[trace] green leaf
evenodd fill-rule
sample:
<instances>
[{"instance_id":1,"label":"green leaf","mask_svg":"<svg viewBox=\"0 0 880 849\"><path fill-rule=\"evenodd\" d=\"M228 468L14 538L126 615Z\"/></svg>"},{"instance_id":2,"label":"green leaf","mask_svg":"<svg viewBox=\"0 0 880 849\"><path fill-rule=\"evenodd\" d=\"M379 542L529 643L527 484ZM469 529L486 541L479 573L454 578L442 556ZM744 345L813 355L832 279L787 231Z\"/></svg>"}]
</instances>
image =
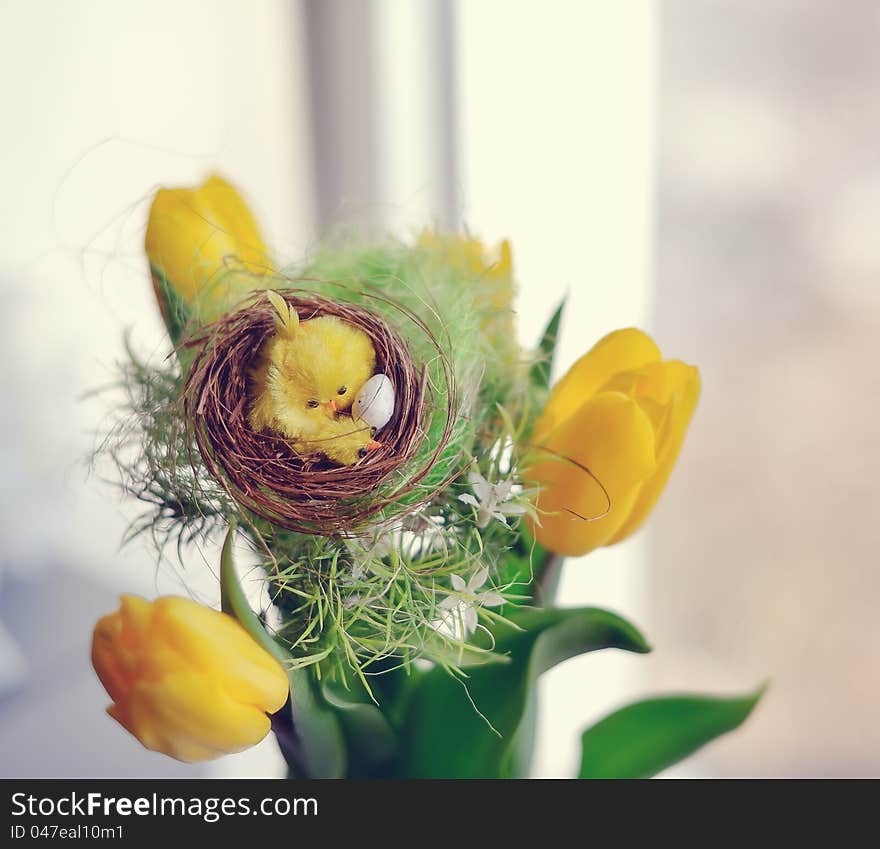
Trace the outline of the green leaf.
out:
<instances>
[{"instance_id":1,"label":"green leaf","mask_svg":"<svg viewBox=\"0 0 880 849\"><path fill-rule=\"evenodd\" d=\"M267 633L258 617L253 611L240 585L235 567L232 546L237 525L233 519L230 523L221 553L220 583L221 587L221 610L237 620L257 643L281 663L286 665L289 660L289 654Z\"/></svg>"},{"instance_id":2,"label":"green leaf","mask_svg":"<svg viewBox=\"0 0 880 849\"><path fill-rule=\"evenodd\" d=\"M684 759L712 740L738 727L750 714L764 692L763 686L753 694L736 698L724 698L701 696L667 696L634 703L611 714L584 732L582 739L582 763L579 778L648 778Z\"/></svg>"},{"instance_id":3,"label":"green leaf","mask_svg":"<svg viewBox=\"0 0 880 849\"><path fill-rule=\"evenodd\" d=\"M553 362L561 320L567 299L563 299L551 318L543 333L536 352L536 359L532 366L530 375L533 383L540 387L545 388L549 386Z\"/></svg>"},{"instance_id":4,"label":"green leaf","mask_svg":"<svg viewBox=\"0 0 880 849\"><path fill-rule=\"evenodd\" d=\"M357 694L337 683L327 681L322 684L322 694L326 702L336 710L348 744L349 761L347 777L378 777L386 772L398 754L399 744L397 735L380 709L375 703L368 701L365 693Z\"/></svg>"},{"instance_id":5,"label":"green leaf","mask_svg":"<svg viewBox=\"0 0 880 849\"><path fill-rule=\"evenodd\" d=\"M187 303L177 291L161 269L151 263L151 270L155 286L157 297L160 303L160 310L173 343L177 345L182 340L184 332L191 318L191 310Z\"/></svg>"},{"instance_id":6,"label":"green leaf","mask_svg":"<svg viewBox=\"0 0 880 849\"><path fill-rule=\"evenodd\" d=\"M531 610L513 610L510 625L494 626L498 652L508 654L509 663L473 668L460 678L437 666L422 677L415 686L403 724L403 752L400 777L471 778L498 778L525 774L528 767L530 715L534 708L533 694L536 677L557 663L581 653L612 647L637 652L650 650L636 628L613 613L595 608Z\"/></svg>"},{"instance_id":7,"label":"green leaf","mask_svg":"<svg viewBox=\"0 0 880 849\"><path fill-rule=\"evenodd\" d=\"M338 716L323 700L317 689L317 684L310 668L293 669L291 655L267 633L262 623L251 608L239 582L234 563L232 547L236 527L234 521L230 526L222 549L220 574L221 590L221 606L224 612L234 617L257 642L282 664L288 676L290 691L290 710L295 734L298 745L297 770L302 778L339 778L345 776L347 767L346 747Z\"/></svg>"}]
</instances>

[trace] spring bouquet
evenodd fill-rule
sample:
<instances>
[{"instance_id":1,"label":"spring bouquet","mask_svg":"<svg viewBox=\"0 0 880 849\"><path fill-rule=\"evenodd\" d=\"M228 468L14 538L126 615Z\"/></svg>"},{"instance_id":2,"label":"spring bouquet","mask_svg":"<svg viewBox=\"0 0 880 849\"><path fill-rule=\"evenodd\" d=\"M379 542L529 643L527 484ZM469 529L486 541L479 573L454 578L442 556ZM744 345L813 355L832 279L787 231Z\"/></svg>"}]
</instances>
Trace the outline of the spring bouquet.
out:
<instances>
[{"instance_id":1,"label":"spring bouquet","mask_svg":"<svg viewBox=\"0 0 880 849\"><path fill-rule=\"evenodd\" d=\"M223 541L219 570L222 612L181 597L122 597L120 608L95 625L92 662L113 703L108 712L146 747L185 761L205 760L248 748L273 731L292 777L527 777L537 712L536 681L545 670L572 656L605 648L647 653L650 647L636 628L618 615L594 607L558 608L552 603L562 560L626 539L645 521L671 472L699 396L698 370L677 360L665 360L652 340L638 329L617 330L598 342L552 387L549 378L563 306L555 310L534 350L522 351L516 340L511 249L505 241L494 253L473 237L426 232L410 242L327 242L297 268L277 268L243 199L231 185L216 175L195 189L160 189L153 201L145 237L151 278L174 351L158 364L129 353L121 375L127 403L103 447L116 463L124 488L146 507L130 533L150 533L160 546ZM758 699L756 693L738 699L667 695L624 707L584 732L581 777L650 776L744 721ZM257 576L263 601L250 601Z\"/></svg>"}]
</instances>

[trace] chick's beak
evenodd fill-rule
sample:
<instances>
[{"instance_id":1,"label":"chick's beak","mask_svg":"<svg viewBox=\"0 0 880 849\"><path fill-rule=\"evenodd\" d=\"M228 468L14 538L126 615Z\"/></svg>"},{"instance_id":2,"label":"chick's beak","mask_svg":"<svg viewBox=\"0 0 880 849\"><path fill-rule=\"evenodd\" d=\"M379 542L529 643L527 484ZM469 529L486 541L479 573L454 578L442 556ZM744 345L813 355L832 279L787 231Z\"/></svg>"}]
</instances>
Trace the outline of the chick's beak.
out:
<instances>
[{"instance_id":1,"label":"chick's beak","mask_svg":"<svg viewBox=\"0 0 880 849\"><path fill-rule=\"evenodd\" d=\"M337 405L335 399L331 399L331 400L325 403L326 408L328 409L331 414L336 414L338 410Z\"/></svg>"}]
</instances>

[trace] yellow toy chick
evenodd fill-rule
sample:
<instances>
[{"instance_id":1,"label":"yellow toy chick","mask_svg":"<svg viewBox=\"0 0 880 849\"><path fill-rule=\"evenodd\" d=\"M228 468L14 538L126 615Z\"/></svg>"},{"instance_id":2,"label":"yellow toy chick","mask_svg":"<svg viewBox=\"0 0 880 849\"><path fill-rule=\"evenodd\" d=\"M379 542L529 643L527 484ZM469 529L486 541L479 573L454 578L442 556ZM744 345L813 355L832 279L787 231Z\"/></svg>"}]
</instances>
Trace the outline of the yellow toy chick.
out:
<instances>
[{"instance_id":1,"label":"yellow toy chick","mask_svg":"<svg viewBox=\"0 0 880 849\"><path fill-rule=\"evenodd\" d=\"M259 363L253 373L253 404L249 416L250 427L258 431L269 429L288 437L295 452L303 454L320 453L339 465L351 465L381 444L372 439L370 427L348 415L338 416L340 412L348 411L362 386L372 376L375 366L375 351L369 338L363 331L334 316L321 316L301 322L297 314L277 292L269 290L267 294L276 311L276 333L263 347Z\"/></svg>"}]
</instances>

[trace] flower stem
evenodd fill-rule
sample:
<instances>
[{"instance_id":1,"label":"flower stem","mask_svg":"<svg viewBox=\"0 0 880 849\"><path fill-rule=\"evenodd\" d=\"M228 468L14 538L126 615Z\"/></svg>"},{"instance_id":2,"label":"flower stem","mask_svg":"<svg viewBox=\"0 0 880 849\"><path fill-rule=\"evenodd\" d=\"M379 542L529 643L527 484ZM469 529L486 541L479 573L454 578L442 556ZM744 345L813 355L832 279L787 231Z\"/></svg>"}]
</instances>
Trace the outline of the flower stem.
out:
<instances>
[{"instance_id":1,"label":"flower stem","mask_svg":"<svg viewBox=\"0 0 880 849\"><path fill-rule=\"evenodd\" d=\"M565 559L562 555L546 552L534 579L534 587L535 603L545 607L550 606L554 603L560 579L562 566Z\"/></svg>"},{"instance_id":2,"label":"flower stem","mask_svg":"<svg viewBox=\"0 0 880 849\"><path fill-rule=\"evenodd\" d=\"M270 717L272 729L289 770L288 778L310 778L304 763L302 747L291 720L289 706L286 706Z\"/></svg>"}]
</instances>

